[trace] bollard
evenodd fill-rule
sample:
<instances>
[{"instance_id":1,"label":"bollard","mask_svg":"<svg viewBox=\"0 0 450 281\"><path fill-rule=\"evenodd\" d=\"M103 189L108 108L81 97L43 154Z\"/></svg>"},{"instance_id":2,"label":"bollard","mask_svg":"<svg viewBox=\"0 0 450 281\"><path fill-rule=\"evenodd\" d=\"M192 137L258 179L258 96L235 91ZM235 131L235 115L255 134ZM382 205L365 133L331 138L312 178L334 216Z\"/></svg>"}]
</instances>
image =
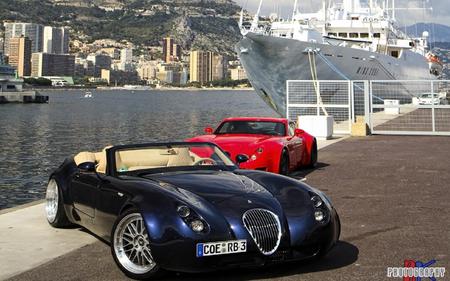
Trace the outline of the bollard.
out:
<instances>
[{"instance_id":1,"label":"bollard","mask_svg":"<svg viewBox=\"0 0 450 281\"><path fill-rule=\"evenodd\" d=\"M371 134L369 126L366 124L364 116L357 116L356 118L356 122L352 124L351 133L352 136L367 136Z\"/></svg>"}]
</instances>

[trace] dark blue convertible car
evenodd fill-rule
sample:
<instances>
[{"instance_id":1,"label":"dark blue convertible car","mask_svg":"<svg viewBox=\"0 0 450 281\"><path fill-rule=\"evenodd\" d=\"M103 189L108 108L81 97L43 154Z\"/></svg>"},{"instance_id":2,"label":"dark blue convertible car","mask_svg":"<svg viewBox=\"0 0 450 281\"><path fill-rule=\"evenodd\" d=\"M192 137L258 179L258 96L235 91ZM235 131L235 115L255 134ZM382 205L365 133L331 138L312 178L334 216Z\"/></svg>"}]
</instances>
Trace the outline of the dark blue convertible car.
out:
<instances>
[{"instance_id":1,"label":"dark blue convertible car","mask_svg":"<svg viewBox=\"0 0 450 281\"><path fill-rule=\"evenodd\" d=\"M157 144L130 145L109 147L98 153L83 152L66 160L50 177L46 195L46 212L48 222L55 227L63 227L74 224L82 226L110 243L113 257L119 267L127 276L137 279L147 279L167 270L189 272L207 271L235 267L263 266L275 263L321 257L335 245L340 236L340 223L339 218L329 199L321 192L291 178L260 171L240 170L219 147L209 143L161 143ZM237 155L236 163L242 163L249 159L244 155Z\"/></svg>"}]
</instances>

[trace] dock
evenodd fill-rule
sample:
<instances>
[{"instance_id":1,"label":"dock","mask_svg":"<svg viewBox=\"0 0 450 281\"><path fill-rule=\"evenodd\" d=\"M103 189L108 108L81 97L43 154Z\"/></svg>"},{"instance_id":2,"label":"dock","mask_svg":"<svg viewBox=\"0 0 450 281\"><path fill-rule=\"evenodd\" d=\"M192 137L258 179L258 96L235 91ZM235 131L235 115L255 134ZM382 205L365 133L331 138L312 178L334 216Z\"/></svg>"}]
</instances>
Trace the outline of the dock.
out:
<instances>
[{"instance_id":1,"label":"dock","mask_svg":"<svg viewBox=\"0 0 450 281\"><path fill-rule=\"evenodd\" d=\"M13 103L48 103L49 101L49 96L43 95L35 91L23 91L21 92L0 92L0 104Z\"/></svg>"},{"instance_id":2,"label":"dock","mask_svg":"<svg viewBox=\"0 0 450 281\"><path fill-rule=\"evenodd\" d=\"M386 280L387 267L402 267L405 260L415 260L425 262L436 260L435 266L449 268L450 245L447 238L450 234L448 202L450 198L448 190L450 175L446 166L448 155L442 152L450 150L450 143L447 137L417 136L372 136L361 138L342 138L331 141L320 141L319 165L313 170L302 170L291 176L320 189L329 195L341 217L342 231L340 242L324 259L315 262L287 264L269 268L226 271L200 274L181 274L169 273L164 280L293 280L328 281L341 280ZM59 229L51 228L46 221L43 201L0 212L0 250L5 258L0 265L0 280L16 281L81 280L103 281L110 280L128 280L114 263L109 246L81 228Z\"/></svg>"}]
</instances>

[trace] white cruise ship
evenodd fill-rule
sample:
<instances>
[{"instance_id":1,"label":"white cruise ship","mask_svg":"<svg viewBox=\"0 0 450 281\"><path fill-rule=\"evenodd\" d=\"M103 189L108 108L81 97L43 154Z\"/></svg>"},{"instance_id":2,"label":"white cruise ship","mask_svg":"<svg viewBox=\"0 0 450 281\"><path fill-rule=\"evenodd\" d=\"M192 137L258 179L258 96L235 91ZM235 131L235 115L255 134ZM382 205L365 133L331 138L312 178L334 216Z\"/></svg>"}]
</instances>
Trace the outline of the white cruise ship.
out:
<instances>
[{"instance_id":1,"label":"white cruise ship","mask_svg":"<svg viewBox=\"0 0 450 281\"><path fill-rule=\"evenodd\" d=\"M242 14L240 24L243 38L236 47L240 59L255 90L273 109L283 116L286 112L286 80L424 80L435 79L442 69L438 61L428 53L428 33L424 33L422 38L410 38L396 27L394 0L375 1L344 0L323 2L321 10L316 13L299 13L296 0L292 19L287 21L275 20L266 26L258 22L262 2L251 24L245 25Z\"/></svg>"}]
</instances>

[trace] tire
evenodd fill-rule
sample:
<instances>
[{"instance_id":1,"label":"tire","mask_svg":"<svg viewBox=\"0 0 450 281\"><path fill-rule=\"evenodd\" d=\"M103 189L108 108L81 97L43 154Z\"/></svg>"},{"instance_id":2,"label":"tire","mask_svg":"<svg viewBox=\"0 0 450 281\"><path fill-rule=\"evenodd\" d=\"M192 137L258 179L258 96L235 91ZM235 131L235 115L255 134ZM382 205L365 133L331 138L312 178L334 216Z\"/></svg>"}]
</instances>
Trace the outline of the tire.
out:
<instances>
[{"instance_id":1,"label":"tire","mask_svg":"<svg viewBox=\"0 0 450 281\"><path fill-rule=\"evenodd\" d=\"M142 280L157 277L161 275L162 271L154 260L151 253L149 237L145 224L141 215L136 209L129 209L119 216L114 225L112 230L111 241L111 253L117 265L125 275L133 279Z\"/></svg>"},{"instance_id":2,"label":"tire","mask_svg":"<svg viewBox=\"0 0 450 281\"><path fill-rule=\"evenodd\" d=\"M49 181L46 192L46 197L45 208L47 220L50 225L56 228L61 228L68 227L73 225L69 220L66 214L64 207L64 203L61 189L56 179L52 178Z\"/></svg>"},{"instance_id":3,"label":"tire","mask_svg":"<svg viewBox=\"0 0 450 281\"><path fill-rule=\"evenodd\" d=\"M286 150L283 150L282 155L281 153L280 161L279 174L284 175L288 175L289 171L289 156Z\"/></svg>"},{"instance_id":4,"label":"tire","mask_svg":"<svg viewBox=\"0 0 450 281\"><path fill-rule=\"evenodd\" d=\"M311 150L310 157L310 161L308 167L309 168L314 168L316 166L318 159L318 152L317 143L315 139L314 141Z\"/></svg>"}]
</instances>

